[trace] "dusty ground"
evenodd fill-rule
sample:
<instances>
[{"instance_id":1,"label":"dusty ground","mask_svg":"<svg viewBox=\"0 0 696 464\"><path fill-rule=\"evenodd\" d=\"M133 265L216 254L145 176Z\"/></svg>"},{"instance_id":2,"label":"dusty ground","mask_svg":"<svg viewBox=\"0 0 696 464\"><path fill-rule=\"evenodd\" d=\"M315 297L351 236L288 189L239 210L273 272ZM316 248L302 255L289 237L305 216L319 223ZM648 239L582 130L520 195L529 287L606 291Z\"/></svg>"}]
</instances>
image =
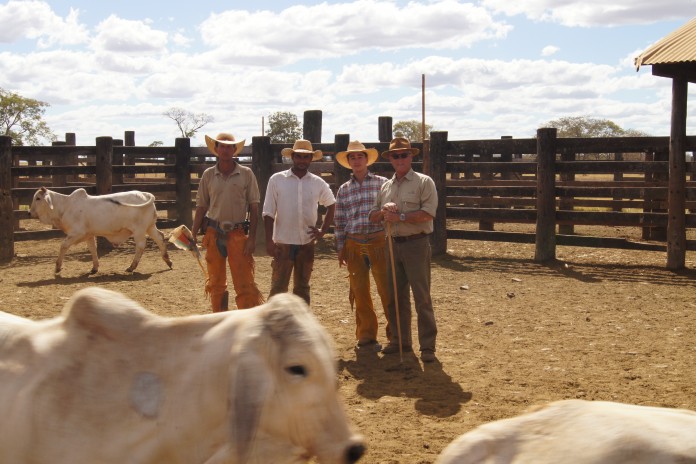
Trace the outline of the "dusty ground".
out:
<instances>
[{"instance_id":1,"label":"dusty ground","mask_svg":"<svg viewBox=\"0 0 696 464\"><path fill-rule=\"evenodd\" d=\"M579 398L696 409L696 253L687 254L687 270L680 272L665 271L665 253L558 247L557 262L545 265L533 263L534 245L450 240L447 255L434 259L432 293L439 326L438 362L423 366L415 356L406 356L402 365L398 356L357 355L353 348L354 319L348 303L346 270L339 268L329 240L319 248L313 280L313 310L334 339L337 351L340 391L352 421L365 436L369 450L362 462L384 464L429 464L453 438L481 423L518 414L530 405L563 398ZM60 278L52 276L59 239L36 242L17 242L15 261L0 267L0 309L34 319L57 315L73 291L93 284L123 292L154 312L171 316L207 312L202 277L193 257L186 252L171 250L175 270L168 271L151 240L136 274L124 273L132 257L132 244L127 244L102 257L100 272L94 276L84 275L92 266L84 244L71 249ZM270 259L261 255L257 259L258 284L265 294L269 289Z\"/></svg>"}]
</instances>

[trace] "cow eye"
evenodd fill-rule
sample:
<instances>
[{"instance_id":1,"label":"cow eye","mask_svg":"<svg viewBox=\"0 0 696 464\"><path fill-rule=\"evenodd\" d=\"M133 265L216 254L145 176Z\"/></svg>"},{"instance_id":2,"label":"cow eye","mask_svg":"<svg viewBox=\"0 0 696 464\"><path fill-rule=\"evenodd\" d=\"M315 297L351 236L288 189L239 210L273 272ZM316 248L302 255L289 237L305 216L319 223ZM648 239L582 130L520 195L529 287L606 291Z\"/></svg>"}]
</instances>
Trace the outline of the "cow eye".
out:
<instances>
[{"instance_id":1,"label":"cow eye","mask_svg":"<svg viewBox=\"0 0 696 464\"><path fill-rule=\"evenodd\" d=\"M286 371L291 374L295 376L307 377L307 373L305 367L301 365L294 365L292 366L286 367Z\"/></svg>"}]
</instances>

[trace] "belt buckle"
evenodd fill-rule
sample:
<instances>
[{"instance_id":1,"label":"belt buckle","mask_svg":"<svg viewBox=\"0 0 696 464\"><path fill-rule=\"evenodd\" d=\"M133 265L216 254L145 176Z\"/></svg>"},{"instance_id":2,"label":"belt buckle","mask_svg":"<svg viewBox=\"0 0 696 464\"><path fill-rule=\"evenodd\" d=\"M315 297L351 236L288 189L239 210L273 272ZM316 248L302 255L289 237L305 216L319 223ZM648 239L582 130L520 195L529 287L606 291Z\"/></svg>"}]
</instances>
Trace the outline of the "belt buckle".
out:
<instances>
[{"instance_id":1,"label":"belt buckle","mask_svg":"<svg viewBox=\"0 0 696 464\"><path fill-rule=\"evenodd\" d=\"M221 222L220 225L221 230L226 233L231 231L235 229L235 223L234 223L230 221L224 221L226 222Z\"/></svg>"}]
</instances>

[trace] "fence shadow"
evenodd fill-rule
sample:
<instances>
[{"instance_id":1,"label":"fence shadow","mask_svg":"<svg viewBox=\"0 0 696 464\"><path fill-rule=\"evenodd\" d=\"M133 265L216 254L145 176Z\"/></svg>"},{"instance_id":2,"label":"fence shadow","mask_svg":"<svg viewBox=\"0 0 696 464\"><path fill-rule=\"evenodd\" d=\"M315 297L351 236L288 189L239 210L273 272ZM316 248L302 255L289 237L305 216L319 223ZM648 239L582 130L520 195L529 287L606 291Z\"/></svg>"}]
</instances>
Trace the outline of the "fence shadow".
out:
<instances>
[{"instance_id":1,"label":"fence shadow","mask_svg":"<svg viewBox=\"0 0 696 464\"><path fill-rule=\"evenodd\" d=\"M132 273L92 274L89 273L76 276L66 277L57 276L53 278L43 279L35 281L21 282L16 284L17 287L36 287L48 285L72 285L82 283L93 285L109 283L136 282L145 281L151 278L153 275L169 271L167 269L145 274L141 274L136 271Z\"/></svg>"}]
</instances>

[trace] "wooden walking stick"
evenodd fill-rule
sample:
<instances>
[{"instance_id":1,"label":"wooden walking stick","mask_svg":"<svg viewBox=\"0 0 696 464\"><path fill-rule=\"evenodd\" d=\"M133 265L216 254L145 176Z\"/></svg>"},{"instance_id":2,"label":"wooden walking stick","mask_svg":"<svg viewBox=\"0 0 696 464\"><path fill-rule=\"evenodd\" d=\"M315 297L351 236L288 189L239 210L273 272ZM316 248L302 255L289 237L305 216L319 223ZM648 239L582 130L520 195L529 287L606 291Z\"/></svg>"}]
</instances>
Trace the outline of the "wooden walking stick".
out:
<instances>
[{"instance_id":1,"label":"wooden walking stick","mask_svg":"<svg viewBox=\"0 0 696 464\"><path fill-rule=\"evenodd\" d=\"M400 324L399 305L395 272L394 256L393 251L393 240L391 230L391 222L386 222L389 249L393 288L394 290L394 298L398 340L399 346L400 362L403 363L403 358L402 337Z\"/></svg>"}]
</instances>

